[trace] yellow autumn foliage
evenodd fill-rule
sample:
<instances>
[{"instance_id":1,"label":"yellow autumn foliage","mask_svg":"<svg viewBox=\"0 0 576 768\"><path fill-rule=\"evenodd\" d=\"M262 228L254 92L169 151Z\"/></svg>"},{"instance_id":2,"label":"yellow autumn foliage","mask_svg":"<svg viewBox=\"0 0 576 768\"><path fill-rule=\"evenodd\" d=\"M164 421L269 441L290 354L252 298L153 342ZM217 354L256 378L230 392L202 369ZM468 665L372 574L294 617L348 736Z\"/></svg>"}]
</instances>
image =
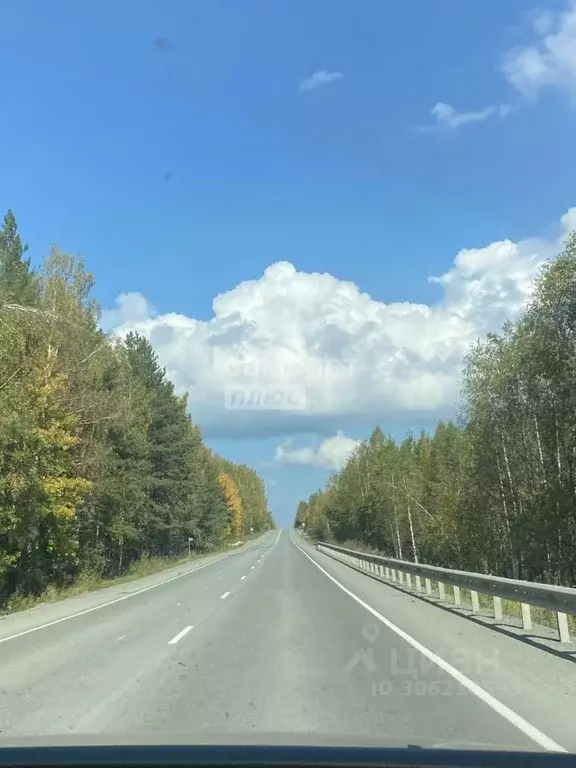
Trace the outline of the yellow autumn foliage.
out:
<instances>
[{"instance_id":1,"label":"yellow autumn foliage","mask_svg":"<svg viewBox=\"0 0 576 768\"><path fill-rule=\"evenodd\" d=\"M79 427L77 417L62 408L58 399L64 394L69 383L66 375L54 371L54 360L49 357L45 365L38 369L35 384L35 402L40 414L40 423L35 432L43 449L40 484L51 512L57 520L75 520L77 508L92 488L92 482L83 477L75 475L68 451L79 443Z\"/></svg>"},{"instance_id":2,"label":"yellow autumn foliage","mask_svg":"<svg viewBox=\"0 0 576 768\"><path fill-rule=\"evenodd\" d=\"M50 476L42 479L41 484L44 492L49 501L52 513L58 518L62 518L73 519L76 515L76 509L78 505L92 488L92 484L89 480L80 477Z\"/></svg>"},{"instance_id":3,"label":"yellow autumn foliage","mask_svg":"<svg viewBox=\"0 0 576 768\"><path fill-rule=\"evenodd\" d=\"M226 537L236 536L240 535L242 531L243 513L241 497L237 486L233 479L226 473L222 471L218 476L218 480L224 492L227 506L231 514L231 519L225 530Z\"/></svg>"}]
</instances>

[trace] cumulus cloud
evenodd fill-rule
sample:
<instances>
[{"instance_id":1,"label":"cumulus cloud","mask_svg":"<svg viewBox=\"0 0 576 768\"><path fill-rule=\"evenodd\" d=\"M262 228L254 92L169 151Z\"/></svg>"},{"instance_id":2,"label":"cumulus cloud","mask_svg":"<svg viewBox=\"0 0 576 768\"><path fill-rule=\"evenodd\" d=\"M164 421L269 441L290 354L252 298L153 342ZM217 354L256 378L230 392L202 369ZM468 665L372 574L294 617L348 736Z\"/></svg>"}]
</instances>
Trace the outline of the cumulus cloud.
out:
<instances>
[{"instance_id":1,"label":"cumulus cloud","mask_svg":"<svg viewBox=\"0 0 576 768\"><path fill-rule=\"evenodd\" d=\"M140 294L136 292L128 292L119 295L116 300L117 307L113 309L106 309L102 312L101 323L101 327L106 332L125 324L138 323L146 320L155 315L155 310L151 307L146 299Z\"/></svg>"},{"instance_id":2,"label":"cumulus cloud","mask_svg":"<svg viewBox=\"0 0 576 768\"><path fill-rule=\"evenodd\" d=\"M307 77L300 80L298 87L301 92L314 90L321 87L343 78L343 74L339 72L332 72L325 70L320 70Z\"/></svg>"},{"instance_id":3,"label":"cumulus cloud","mask_svg":"<svg viewBox=\"0 0 576 768\"><path fill-rule=\"evenodd\" d=\"M504 55L502 69L508 81L525 96L535 96L542 87L555 86L567 90L572 97L576 96L576 0L570 0L565 10L559 13L544 11L537 16L534 23L534 42L526 46L516 46Z\"/></svg>"},{"instance_id":4,"label":"cumulus cloud","mask_svg":"<svg viewBox=\"0 0 576 768\"><path fill-rule=\"evenodd\" d=\"M188 391L192 416L211 436L286 435L306 432L329 435L358 421L429 419L453 415L458 397L463 355L477 338L500 329L505 320L517 317L530 293L532 283L544 261L554 256L561 239L505 240L459 251L445 274L429 278L442 292L438 303L379 302L351 282L340 280L334 275L298 271L290 262L272 263L258 279L246 281L213 299L213 317L206 322L180 314L155 314L143 296L123 293L116 307L103 315L121 336L133 328L148 337L162 362L179 391ZM576 207L561 218L562 237L576 224Z\"/></svg>"},{"instance_id":5,"label":"cumulus cloud","mask_svg":"<svg viewBox=\"0 0 576 768\"><path fill-rule=\"evenodd\" d=\"M274 459L276 463L283 464L317 467L337 471L341 469L360 444L361 442L347 437L339 430L336 435L325 440L316 447L307 447L296 449L290 449L291 442L287 441L276 448Z\"/></svg>"},{"instance_id":6,"label":"cumulus cloud","mask_svg":"<svg viewBox=\"0 0 576 768\"><path fill-rule=\"evenodd\" d=\"M474 123L483 122L494 116L505 117L510 111L510 106L506 104L489 106L480 110L468 111L459 111L449 104L441 102L439 102L431 109L430 113L436 122L434 128L441 128L456 129L460 127Z\"/></svg>"}]
</instances>

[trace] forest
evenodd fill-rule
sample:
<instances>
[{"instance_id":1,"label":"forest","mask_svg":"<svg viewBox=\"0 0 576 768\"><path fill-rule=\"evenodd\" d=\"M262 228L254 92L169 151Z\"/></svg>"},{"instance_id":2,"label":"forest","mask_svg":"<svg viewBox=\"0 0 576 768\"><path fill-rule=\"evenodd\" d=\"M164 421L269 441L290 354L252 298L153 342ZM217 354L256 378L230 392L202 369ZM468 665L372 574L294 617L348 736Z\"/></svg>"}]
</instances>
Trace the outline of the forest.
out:
<instances>
[{"instance_id":1,"label":"forest","mask_svg":"<svg viewBox=\"0 0 576 768\"><path fill-rule=\"evenodd\" d=\"M13 212L7 212L0 230L0 609L16 596L40 595L49 587L66 587L87 572L113 577L122 574L143 558L183 556L191 536L196 551L208 551L274 526L263 481L251 468L225 460L209 449L189 414L186 395L178 395L146 338L133 332L121 340L100 330L100 307L92 295L94 280L81 257L69 255L53 245L39 267L33 270Z\"/></svg>"},{"instance_id":2,"label":"forest","mask_svg":"<svg viewBox=\"0 0 576 768\"><path fill-rule=\"evenodd\" d=\"M546 263L534 284L531 297L517 321L506 323L500 332L478 341L468 352L463 370L459 408L453 421L439 422L433 433L407 434L402 441L394 441L378 425L325 487L297 505L295 524L317 539L336 541L405 560L576 587L576 232L571 233L558 257Z\"/></svg>"}]
</instances>

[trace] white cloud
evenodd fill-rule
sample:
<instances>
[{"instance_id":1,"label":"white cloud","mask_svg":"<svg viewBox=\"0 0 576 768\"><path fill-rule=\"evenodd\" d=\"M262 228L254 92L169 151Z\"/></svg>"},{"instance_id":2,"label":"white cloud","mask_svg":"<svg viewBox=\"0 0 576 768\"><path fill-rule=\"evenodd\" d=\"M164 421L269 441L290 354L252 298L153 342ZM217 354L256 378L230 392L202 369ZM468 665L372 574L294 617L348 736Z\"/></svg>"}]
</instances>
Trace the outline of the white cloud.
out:
<instances>
[{"instance_id":1,"label":"white cloud","mask_svg":"<svg viewBox=\"0 0 576 768\"><path fill-rule=\"evenodd\" d=\"M452 106L446 103L439 102L431 109L430 114L436 119L436 127L442 127L452 129L478 122L484 122L494 116L505 117L510 111L511 107L506 104L489 106L480 110L459 112Z\"/></svg>"},{"instance_id":2,"label":"white cloud","mask_svg":"<svg viewBox=\"0 0 576 768\"><path fill-rule=\"evenodd\" d=\"M570 0L565 10L559 13L545 11L538 15L534 23L535 40L531 45L514 47L504 55L502 69L509 82L525 96L535 96L542 87L555 86L567 90L572 96L576 96L576 0Z\"/></svg>"},{"instance_id":3,"label":"white cloud","mask_svg":"<svg viewBox=\"0 0 576 768\"><path fill-rule=\"evenodd\" d=\"M571 207L561 218L561 223L563 235L565 236L575 230L576 230L576 207Z\"/></svg>"},{"instance_id":4,"label":"white cloud","mask_svg":"<svg viewBox=\"0 0 576 768\"><path fill-rule=\"evenodd\" d=\"M101 322L101 326L104 331L108 331L113 329L126 323L137 323L145 320L150 317L155 315L155 311L149 304L147 300L140 294L136 292L127 292L119 295L116 300L117 306L115 309L105 309L102 313Z\"/></svg>"},{"instance_id":5,"label":"white cloud","mask_svg":"<svg viewBox=\"0 0 576 768\"><path fill-rule=\"evenodd\" d=\"M332 72L325 70L321 70L315 72L308 77L301 79L298 86L300 91L311 91L335 81L343 78L343 74L339 72Z\"/></svg>"},{"instance_id":6,"label":"white cloud","mask_svg":"<svg viewBox=\"0 0 576 768\"><path fill-rule=\"evenodd\" d=\"M319 467L336 471L342 468L348 459L360 444L360 441L354 440L345 436L342 431L338 431L336 435L325 440L316 448L308 447L297 449L290 449L290 440L276 448L274 459L276 463L283 464Z\"/></svg>"},{"instance_id":7,"label":"white cloud","mask_svg":"<svg viewBox=\"0 0 576 768\"><path fill-rule=\"evenodd\" d=\"M518 45L503 53L501 64L501 69L508 83L526 98L535 98L541 89L548 86L553 86L567 91L576 105L576 0L568 0L565 10L561 12L542 10L533 15L533 41L527 45ZM439 102L430 110L437 124L421 129L425 132L431 132L440 128L455 129L468 124L483 122L493 117L505 117L513 108L507 104L488 106L482 109L460 112L448 103Z\"/></svg>"},{"instance_id":8,"label":"white cloud","mask_svg":"<svg viewBox=\"0 0 576 768\"><path fill-rule=\"evenodd\" d=\"M119 334L134 328L148 337L179 391L189 391L192 418L213 435L230 436L297 434L303 432L329 434L355 420L418 420L453 414L458 397L462 358L472 342L489 331L498 331L506 319L515 319L524 305L542 263L556 254L560 241L528 239L516 242L505 240L459 251L446 274L432 278L443 294L435 305L405 302L384 303L361 291L356 285L329 274L300 272L289 262L272 263L258 279L246 281L213 299L213 316L208 322L177 314L155 314L142 296L127 293L118 298L118 307L104 314L108 321L115 318ZM576 207L563 216L558 230L576 226ZM231 390L242 392L243 404L226 399ZM290 409L290 395L294 392L306 398Z\"/></svg>"}]
</instances>

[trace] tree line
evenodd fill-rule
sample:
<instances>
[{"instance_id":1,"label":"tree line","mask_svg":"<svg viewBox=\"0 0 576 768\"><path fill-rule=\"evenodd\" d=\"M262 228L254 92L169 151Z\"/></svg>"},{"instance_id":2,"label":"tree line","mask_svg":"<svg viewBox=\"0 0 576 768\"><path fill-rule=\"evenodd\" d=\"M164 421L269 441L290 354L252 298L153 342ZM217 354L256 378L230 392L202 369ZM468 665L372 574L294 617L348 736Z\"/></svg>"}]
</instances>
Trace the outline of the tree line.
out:
<instances>
[{"instance_id":1,"label":"tree line","mask_svg":"<svg viewBox=\"0 0 576 768\"><path fill-rule=\"evenodd\" d=\"M188 414L187 398L176 393L148 340L134 332L121 341L99 329L100 308L92 296L94 281L81 259L53 247L37 270L32 269L12 211L7 212L0 232L0 607L14 595L41 594L49 585L66 586L86 570L109 577L123 573L139 558L181 556L192 536L196 549L209 550L239 536L274 526L262 479L248 466L235 464L213 453L204 443L200 431Z\"/></svg>"},{"instance_id":2,"label":"tree line","mask_svg":"<svg viewBox=\"0 0 576 768\"><path fill-rule=\"evenodd\" d=\"M398 442L386 436L378 425L339 472L331 477L326 487L298 505L294 526L303 526L317 538L358 544L398 558L510 577L576 586L576 235L574 231L558 257L545 265L536 281L529 301L518 321L506 323L498 334L490 334L471 348L465 360L459 411L454 421L440 422L433 433L409 434Z\"/></svg>"}]
</instances>

